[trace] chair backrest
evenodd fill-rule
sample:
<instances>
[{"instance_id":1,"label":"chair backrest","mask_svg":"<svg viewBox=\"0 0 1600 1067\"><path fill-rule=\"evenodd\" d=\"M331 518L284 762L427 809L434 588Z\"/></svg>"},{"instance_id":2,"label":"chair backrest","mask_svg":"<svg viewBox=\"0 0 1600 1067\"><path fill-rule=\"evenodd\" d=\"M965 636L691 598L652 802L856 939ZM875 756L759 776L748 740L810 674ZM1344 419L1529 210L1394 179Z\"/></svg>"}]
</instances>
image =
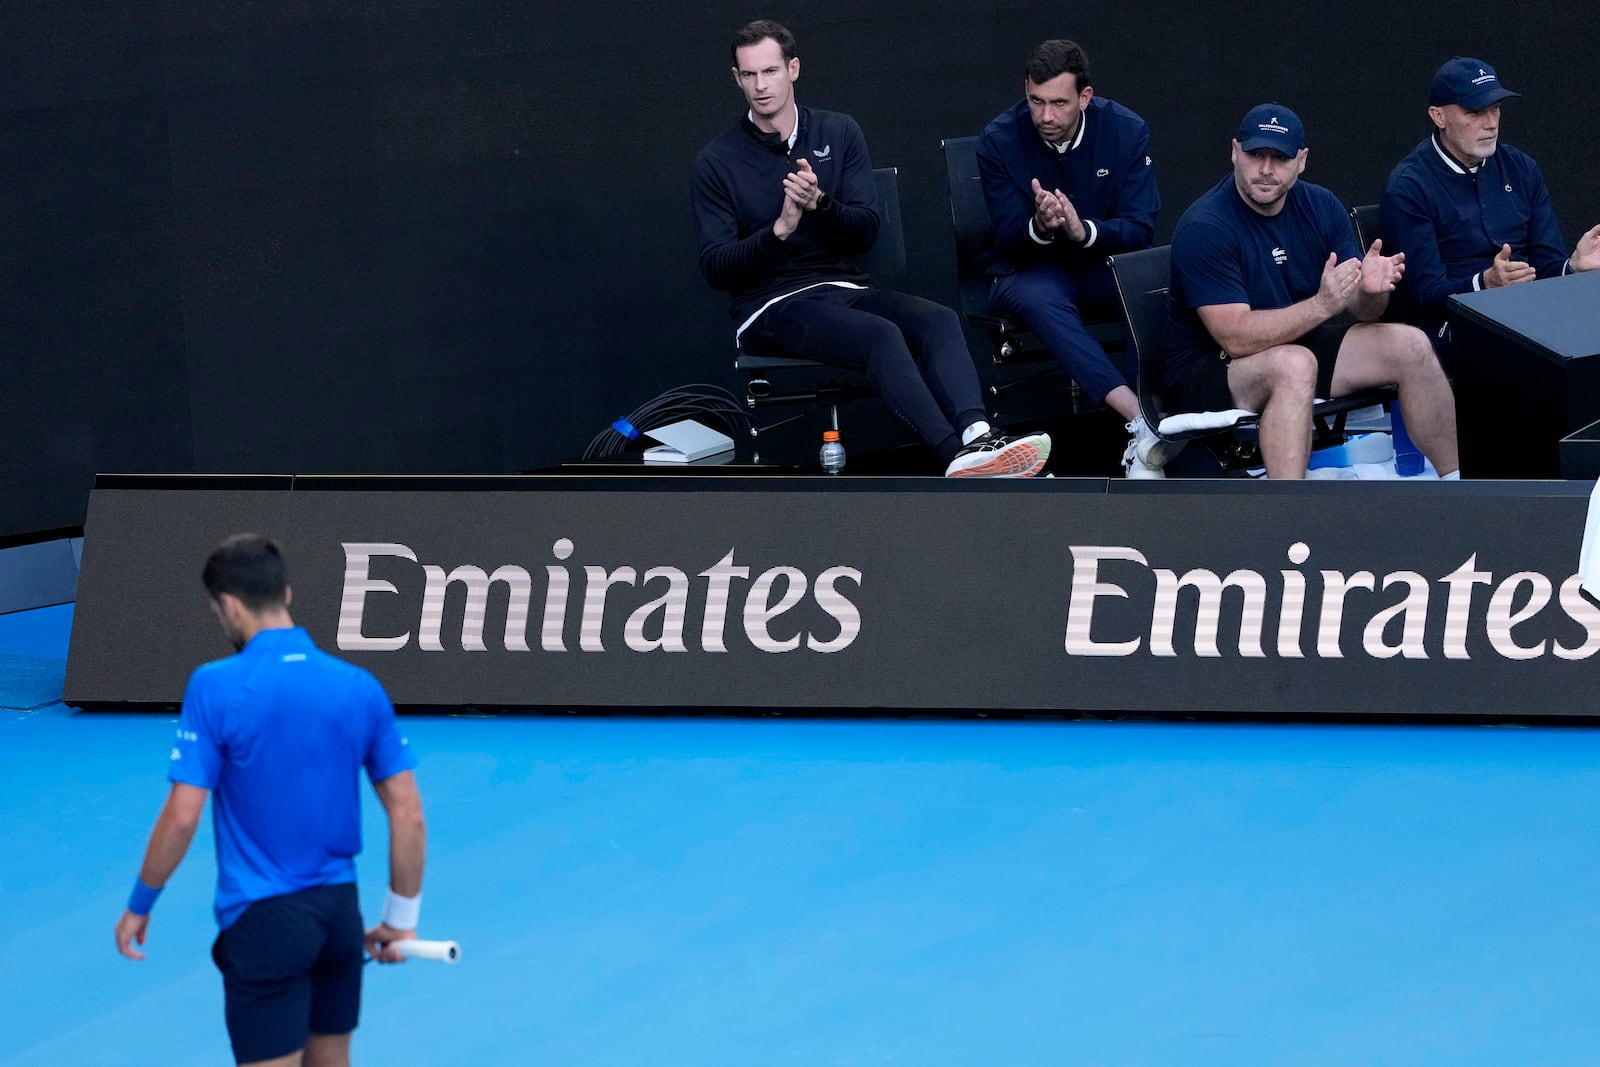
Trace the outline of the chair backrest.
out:
<instances>
[{"instance_id":1,"label":"chair backrest","mask_svg":"<svg viewBox=\"0 0 1600 1067\"><path fill-rule=\"evenodd\" d=\"M976 317L989 314L988 297L990 280L982 269L981 254L990 233L991 223L982 189L976 154L979 137L944 138L941 143L945 159L950 204L956 243L957 279L963 313Z\"/></svg>"},{"instance_id":2,"label":"chair backrest","mask_svg":"<svg viewBox=\"0 0 1600 1067\"><path fill-rule=\"evenodd\" d=\"M1380 226L1380 206L1376 204L1366 204L1349 209L1358 249L1364 254L1374 240L1383 237ZM1403 278L1391 297L1382 319L1387 322L1414 322L1418 320L1419 313ZM1384 254L1392 255L1398 250L1385 244Z\"/></svg>"},{"instance_id":3,"label":"chair backrest","mask_svg":"<svg viewBox=\"0 0 1600 1067\"><path fill-rule=\"evenodd\" d=\"M1360 250L1364 253L1375 239L1381 236L1379 229L1379 205L1375 204L1355 206L1349 210L1356 242Z\"/></svg>"},{"instance_id":4,"label":"chair backrest","mask_svg":"<svg viewBox=\"0 0 1600 1067\"><path fill-rule=\"evenodd\" d=\"M1168 412L1162 396L1163 384L1161 372L1165 353L1165 338L1170 280L1170 245L1162 245L1147 249L1113 255L1108 260L1118 294L1129 341L1133 345L1137 361L1138 394L1147 422L1155 427Z\"/></svg>"},{"instance_id":5,"label":"chair backrest","mask_svg":"<svg viewBox=\"0 0 1600 1067\"><path fill-rule=\"evenodd\" d=\"M900 198L898 188L897 167L877 167L873 172L880 221L878 233L874 244L862 261L875 286L887 289L899 289L903 286L907 270L907 258Z\"/></svg>"}]
</instances>

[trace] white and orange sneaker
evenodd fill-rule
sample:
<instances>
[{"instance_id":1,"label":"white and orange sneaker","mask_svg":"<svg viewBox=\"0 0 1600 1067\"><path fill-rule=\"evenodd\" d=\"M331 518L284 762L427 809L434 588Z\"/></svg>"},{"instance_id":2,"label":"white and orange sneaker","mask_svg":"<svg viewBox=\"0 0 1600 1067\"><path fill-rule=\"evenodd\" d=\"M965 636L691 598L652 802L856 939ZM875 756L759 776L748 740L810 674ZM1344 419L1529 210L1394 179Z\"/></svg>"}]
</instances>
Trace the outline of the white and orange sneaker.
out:
<instances>
[{"instance_id":1,"label":"white and orange sneaker","mask_svg":"<svg viewBox=\"0 0 1600 1067\"><path fill-rule=\"evenodd\" d=\"M945 471L945 477L1033 477L1043 469L1050 453L1051 439L1047 433L1034 433L1015 438L1008 438L994 431L989 431L975 439L956 453Z\"/></svg>"}]
</instances>

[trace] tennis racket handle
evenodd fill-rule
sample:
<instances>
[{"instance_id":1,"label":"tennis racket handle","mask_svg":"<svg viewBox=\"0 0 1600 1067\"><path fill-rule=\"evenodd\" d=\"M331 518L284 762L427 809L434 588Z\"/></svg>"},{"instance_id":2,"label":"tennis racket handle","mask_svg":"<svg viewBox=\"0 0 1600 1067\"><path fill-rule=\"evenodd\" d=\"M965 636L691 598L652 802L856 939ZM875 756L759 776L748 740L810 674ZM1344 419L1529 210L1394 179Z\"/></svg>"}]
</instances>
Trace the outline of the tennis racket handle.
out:
<instances>
[{"instance_id":1,"label":"tennis racket handle","mask_svg":"<svg viewBox=\"0 0 1600 1067\"><path fill-rule=\"evenodd\" d=\"M407 959L441 960L452 965L460 960L460 945L454 940L437 940L403 939L389 945Z\"/></svg>"}]
</instances>

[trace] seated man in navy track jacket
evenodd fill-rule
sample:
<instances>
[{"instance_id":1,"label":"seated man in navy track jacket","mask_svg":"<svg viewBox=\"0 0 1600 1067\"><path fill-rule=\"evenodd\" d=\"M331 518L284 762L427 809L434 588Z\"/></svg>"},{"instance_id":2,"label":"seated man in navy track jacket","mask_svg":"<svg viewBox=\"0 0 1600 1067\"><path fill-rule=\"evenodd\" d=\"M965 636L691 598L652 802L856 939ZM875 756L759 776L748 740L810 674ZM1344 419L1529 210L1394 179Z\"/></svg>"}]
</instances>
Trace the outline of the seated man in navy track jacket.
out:
<instances>
[{"instance_id":1,"label":"seated man in navy track jacket","mask_svg":"<svg viewBox=\"0 0 1600 1067\"><path fill-rule=\"evenodd\" d=\"M1430 87L1428 114L1435 130L1392 171L1381 202L1380 226L1390 248L1406 254L1405 290L1410 299L1407 314L1428 332L1442 353L1448 353L1447 298L1452 295L1600 268L1600 224L1586 231L1568 257L1544 179L1537 164L1525 153L1498 141L1502 100L1519 96L1501 84L1493 68L1478 59L1457 57L1437 70Z\"/></svg>"},{"instance_id":2,"label":"seated man in navy track jacket","mask_svg":"<svg viewBox=\"0 0 1600 1067\"><path fill-rule=\"evenodd\" d=\"M1086 55L1076 42L1047 40L1033 50L1025 65L1024 99L994 119L983 132L978 145L979 172L992 227L992 243L984 250L985 268L992 275L991 306L996 313L1023 321L1086 393L1121 414L1133 438L1123 456L1124 469L1131 478L1161 478L1168 447L1145 423L1136 392L1129 387L1137 368L1117 368L1083 326L1084 309L1115 313L1117 297L1105 256L1152 246L1159 203L1145 121L1130 110L1092 92Z\"/></svg>"},{"instance_id":3,"label":"seated man in navy track jacket","mask_svg":"<svg viewBox=\"0 0 1600 1067\"><path fill-rule=\"evenodd\" d=\"M808 359L865 372L891 411L939 458L946 476L1034 476L1044 467L1051 443L1046 433L1007 439L988 426L976 370L956 313L922 298L873 287L859 260L875 241L879 223L871 163L860 127L846 115L797 106L791 89L800 72L793 34L775 21L757 20L737 31L731 43L734 76L749 107L737 125L708 144L696 159L693 194L700 267L710 285L731 294L736 343L751 355Z\"/></svg>"}]
</instances>

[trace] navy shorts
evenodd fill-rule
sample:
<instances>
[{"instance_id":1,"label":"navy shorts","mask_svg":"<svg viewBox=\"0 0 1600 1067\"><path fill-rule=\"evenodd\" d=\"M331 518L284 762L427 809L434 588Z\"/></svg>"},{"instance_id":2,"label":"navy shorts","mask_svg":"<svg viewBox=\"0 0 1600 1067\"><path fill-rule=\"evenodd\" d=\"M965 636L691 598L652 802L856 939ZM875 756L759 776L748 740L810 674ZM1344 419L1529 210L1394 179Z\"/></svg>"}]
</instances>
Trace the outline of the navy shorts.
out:
<instances>
[{"instance_id":1,"label":"navy shorts","mask_svg":"<svg viewBox=\"0 0 1600 1067\"><path fill-rule=\"evenodd\" d=\"M1227 410L1237 407L1228 384L1227 370L1231 360L1219 349L1212 357L1195 359L1167 387L1168 402L1178 411L1208 411ZM1347 314L1342 313L1290 342L1310 349L1316 358L1318 368L1315 392L1316 398L1327 399L1331 396L1332 380L1339 351L1346 333L1356 322Z\"/></svg>"},{"instance_id":2,"label":"navy shorts","mask_svg":"<svg viewBox=\"0 0 1600 1067\"><path fill-rule=\"evenodd\" d=\"M364 954L364 932L355 883L318 887L253 902L236 922L218 935L211 954L223 977L227 1025L236 1061L243 1063L282 1057L306 1046L310 1035L350 1033L358 1023Z\"/></svg>"}]
</instances>

